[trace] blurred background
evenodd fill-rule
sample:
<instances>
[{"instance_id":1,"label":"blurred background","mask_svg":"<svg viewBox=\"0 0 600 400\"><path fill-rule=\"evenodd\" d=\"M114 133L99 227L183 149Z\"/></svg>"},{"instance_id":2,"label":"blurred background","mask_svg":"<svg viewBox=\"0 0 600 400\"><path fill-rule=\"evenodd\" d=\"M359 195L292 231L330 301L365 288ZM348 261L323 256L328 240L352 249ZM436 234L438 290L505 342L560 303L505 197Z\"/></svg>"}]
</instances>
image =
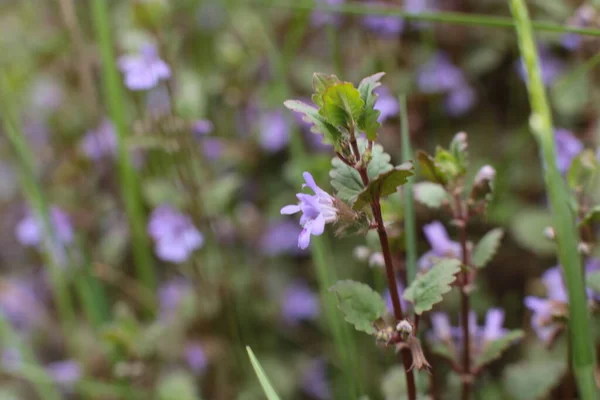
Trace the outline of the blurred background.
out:
<instances>
[{"instance_id":1,"label":"blurred background","mask_svg":"<svg viewBox=\"0 0 600 400\"><path fill-rule=\"evenodd\" d=\"M508 232L493 263L479 276L472 304L481 319L490 306L505 309L505 327L528 329L527 339L490 368L477 385L478 399L529 398L516 388L517 362L539 350L523 300L526 294L544 294L541 273L556 263L553 243L542 234L550 221L536 144L528 128L529 106L514 29L489 25L481 18L472 25L360 13L384 4L417 16L453 12L511 18L505 0L412 0L380 2L354 1L364 7L350 14L312 9L345 1L289 2L282 0L54 0L5 0L0 2L0 322L0 399L264 399L244 348L251 346L283 399L402 398L403 373L392 350L375 347L371 337L352 331L336 310L335 299L327 290L338 278L364 281L383 293L386 286L375 237L335 237L331 231L313 241L308 251L298 249L299 221L280 215L279 208L295 202L303 171L310 171L320 186L331 192L328 175L333 154L299 117L283 107L284 99L309 99L313 72L331 73L356 84L365 76L386 71L376 107L381 111L380 143L398 164L401 156L398 94L406 94L412 148L433 151L438 144L446 146L457 131L467 131L473 176L484 163L497 169L496 194L485 218L474 221L470 231L473 241L497 225ZM583 147L596 149L598 130L598 40L591 36L537 30L543 74L554 113L560 166L564 170ZM574 0L528 0L532 19L593 29L599 21L596 5ZM434 374L420 373L420 383L434 388L435 398L456 399L459 382L449 374L450 367L433 354ZM402 201L392 199L384 210L391 227L396 267L404 268ZM417 205L420 255L430 248L420 228L435 219L447 223L448 215ZM562 398L558 387L567 367L563 362L545 375L548 386L537 398ZM458 298L454 292L442 307L455 316Z\"/></svg>"}]
</instances>

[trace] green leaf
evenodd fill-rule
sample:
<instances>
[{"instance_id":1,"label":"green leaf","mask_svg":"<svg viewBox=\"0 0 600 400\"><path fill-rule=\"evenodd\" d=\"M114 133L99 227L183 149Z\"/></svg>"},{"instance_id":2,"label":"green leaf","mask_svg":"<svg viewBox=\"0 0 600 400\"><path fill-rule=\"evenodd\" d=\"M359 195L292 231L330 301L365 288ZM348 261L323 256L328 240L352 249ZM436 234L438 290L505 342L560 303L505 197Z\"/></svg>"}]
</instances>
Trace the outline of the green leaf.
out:
<instances>
[{"instance_id":1,"label":"green leaf","mask_svg":"<svg viewBox=\"0 0 600 400\"><path fill-rule=\"evenodd\" d=\"M451 285L455 280L455 275L460 271L461 261L454 259L443 259L435 265L426 273L416 278L414 282L404 291L404 298L414 304L415 312L420 315L425 311L431 310L434 305L442 301L442 295L450 291Z\"/></svg>"},{"instance_id":2,"label":"green leaf","mask_svg":"<svg viewBox=\"0 0 600 400\"><path fill-rule=\"evenodd\" d=\"M544 229L549 226L553 226L553 221L552 217L548 211L544 209L534 208L524 208L513 217L510 229L512 235L521 246L540 255L549 255L554 254L556 247L555 243L544 236Z\"/></svg>"},{"instance_id":3,"label":"green leaf","mask_svg":"<svg viewBox=\"0 0 600 400\"><path fill-rule=\"evenodd\" d=\"M491 260L497 251L504 234L503 229L497 228L490 231L483 237L475 247L473 251L472 262L475 267L482 268Z\"/></svg>"},{"instance_id":4,"label":"green leaf","mask_svg":"<svg viewBox=\"0 0 600 400\"><path fill-rule=\"evenodd\" d=\"M353 210L359 210L366 206L374 199L387 196L397 191L397 188L407 182L409 176L413 176L413 167L412 162L407 162L391 170L378 175L374 180L370 181L368 186L360 192L353 206Z\"/></svg>"},{"instance_id":5,"label":"green leaf","mask_svg":"<svg viewBox=\"0 0 600 400\"><path fill-rule=\"evenodd\" d=\"M345 82L332 85L326 89L322 96L323 104L319 112L330 124L336 127L341 127L348 128L356 124L360 119L363 113L364 103L360 96L360 92L350 83Z\"/></svg>"},{"instance_id":6,"label":"green leaf","mask_svg":"<svg viewBox=\"0 0 600 400\"><path fill-rule=\"evenodd\" d=\"M524 332L521 330L512 330L500 338L487 343L481 354L477 358L474 365L476 369L480 369L483 366L501 357L504 352L517 341L524 337Z\"/></svg>"},{"instance_id":7,"label":"green leaf","mask_svg":"<svg viewBox=\"0 0 600 400\"><path fill-rule=\"evenodd\" d=\"M567 182L572 189L581 189L586 187L592 182L595 177L599 167L599 163L595 153L590 149L586 149L573 159L566 176Z\"/></svg>"},{"instance_id":8,"label":"green leaf","mask_svg":"<svg viewBox=\"0 0 600 400\"><path fill-rule=\"evenodd\" d=\"M453 153L438 146L436 150L435 158L435 162L441 173L447 181L451 181L457 177L462 176L466 171L465 164L462 160L457 159Z\"/></svg>"},{"instance_id":9,"label":"green leaf","mask_svg":"<svg viewBox=\"0 0 600 400\"><path fill-rule=\"evenodd\" d=\"M323 141L334 146L336 150L340 150L340 141L342 136L340 131L332 125L319 113L318 109L300 101L294 100L289 100L284 102L284 105L291 110L303 114L302 120L312 125L311 126L311 132L318 134L323 135Z\"/></svg>"},{"instance_id":10,"label":"green leaf","mask_svg":"<svg viewBox=\"0 0 600 400\"><path fill-rule=\"evenodd\" d=\"M195 379L188 373L184 371L175 371L160 379L157 389L158 395L158 400L199 400L200 398L197 392Z\"/></svg>"},{"instance_id":11,"label":"green leaf","mask_svg":"<svg viewBox=\"0 0 600 400\"><path fill-rule=\"evenodd\" d=\"M431 182L420 182L414 186L414 191L415 199L419 202L431 208L439 208L445 201L449 200L449 196L444 187L439 184Z\"/></svg>"},{"instance_id":12,"label":"green leaf","mask_svg":"<svg viewBox=\"0 0 600 400\"><path fill-rule=\"evenodd\" d=\"M375 334L376 330L373 326L374 322L384 316L387 310L384 300L380 295L367 285L362 283L350 280L344 280L336 282L329 290L337 294L338 302L338 308L344 313L346 321L354 325L355 329L371 334Z\"/></svg>"},{"instance_id":13,"label":"green leaf","mask_svg":"<svg viewBox=\"0 0 600 400\"><path fill-rule=\"evenodd\" d=\"M596 205L590 210L586 213L580 222L579 225L580 226L586 225L590 223L599 221L600 219L600 205Z\"/></svg>"},{"instance_id":14,"label":"green leaf","mask_svg":"<svg viewBox=\"0 0 600 400\"><path fill-rule=\"evenodd\" d=\"M428 180L436 182L443 185L447 184L447 180L445 176L442 172L439 166L432 156L422 151L418 151L417 156L419 167L421 172Z\"/></svg>"},{"instance_id":15,"label":"green leaf","mask_svg":"<svg viewBox=\"0 0 600 400\"><path fill-rule=\"evenodd\" d=\"M453 349L446 343L438 341L430 341L429 346L432 353L437 355L450 361L454 361L456 359L456 355Z\"/></svg>"},{"instance_id":16,"label":"green leaf","mask_svg":"<svg viewBox=\"0 0 600 400\"><path fill-rule=\"evenodd\" d=\"M332 161L333 168L330 172L331 182L332 186L336 189L338 198L349 204L353 204L359 193L363 191L364 187L359 173L354 169L347 165L337 158L333 158ZM390 163L391 156L383 151L382 145L374 144L372 151L372 158L366 171L371 181L379 175L392 169L394 167ZM363 152L367 147L367 140L360 138L356 141L360 151Z\"/></svg>"},{"instance_id":17,"label":"green leaf","mask_svg":"<svg viewBox=\"0 0 600 400\"><path fill-rule=\"evenodd\" d=\"M245 346L247 351L252 365L255 372L259 380L265 394L268 400L280 400L279 396L278 396L269 380L264 371L258 360L249 346Z\"/></svg>"},{"instance_id":18,"label":"green leaf","mask_svg":"<svg viewBox=\"0 0 600 400\"><path fill-rule=\"evenodd\" d=\"M364 102L364 112L358 123L359 128L365 132L369 140L375 140L377 136L377 132L381 125L378 120L380 114L379 110L374 109L375 104L378 97L374 90L381 85L380 80L385 75L384 71L365 78L361 81L358 88L361 98Z\"/></svg>"},{"instance_id":19,"label":"green leaf","mask_svg":"<svg viewBox=\"0 0 600 400\"><path fill-rule=\"evenodd\" d=\"M566 365L563 361L545 360L534 360L536 361L523 362L511 366L507 368L503 376L504 386L511 398L518 400L537 400L543 398L557 385L564 375L566 371Z\"/></svg>"},{"instance_id":20,"label":"green leaf","mask_svg":"<svg viewBox=\"0 0 600 400\"><path fill-rule=\"evenodd\" d=\"M313 87L314 93L312 97L313 102L320 108L324 105L322 97L325 91L331 86L342 82L336 77L338 76L319 73L313 73Z\"/></svg>"},{"instance_id":21,"label":"green leaf","mask_svg":"<svg viewBox=\"0 0 600 400\"><path fill-rule=\"evenodd\" d=\"M600 271L596 271L596 272L589 274L586 278L586 285L596 293L600 293Z\"/></svg>"}]
</instances>

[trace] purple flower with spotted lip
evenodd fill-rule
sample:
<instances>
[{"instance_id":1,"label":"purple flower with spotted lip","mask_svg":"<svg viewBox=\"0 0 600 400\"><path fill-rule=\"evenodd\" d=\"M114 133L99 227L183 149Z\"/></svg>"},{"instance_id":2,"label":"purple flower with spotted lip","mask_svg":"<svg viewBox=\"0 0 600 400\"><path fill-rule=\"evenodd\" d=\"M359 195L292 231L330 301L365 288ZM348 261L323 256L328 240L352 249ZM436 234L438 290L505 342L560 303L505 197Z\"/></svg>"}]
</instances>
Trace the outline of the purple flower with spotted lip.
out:
<instances>
[{"instance_id":1,"label":"purple flower with spotted lip","mask_svg":"<svg viewBox=\"0 0 600 400\"><path fill-rule=\"evenodd\" d=\"M186 344L184 351L184 357L187 364L194 374L199 375L203 373L208 365L208 359L201 343L197 341L191 341Z\"/></svg>"},{"instance_id":2,"label":"purple flower with spotted lip","mask_svg":"<svg viewBox=\"0 0 600 400\"><path fill-rule=\"evenodd\" d=\"M98 127L97 129L88 131L81 143L81 148L85 155L92 160L97 161L105 157L114 157L117 152L117 137L114 126L109 120L104 120Z\"/></svg>"},{"instance_id":3,"label":"purple flower with spotted lip","mask_svg":"<svg viewBox=\"0 0 600 400\"><path fill-rule=\"evenodd\" d=\"M276 152L285 148L289 141L289 126L283 113L279 111L272 111L265 113L261 116L259 126L260 131L259 134L259 145L265 150L269 152Z\"/></svg>"},{"instance_id":4,"label":"purple flower with spotted lip","mask_svg":"<svg viewBox=\"0 0 600 400\"><path fill-rule=\"evenodd\" d=\"M283 292L282 299L281 313L285 321L290 325L295 325L299 322L309 320L314 320L319 316L320 310L319 300L316 295L304 281L298 280L288 285Z\"/></svg>"},{"instance_id":5,"label":"purple flower with spotted lip","mask_svg":"<svg viewBox=\"0 0 600 400\"><path fill-rule=\"evenodd\" d=\"M316 195L311 195L298 192L297 197L300 203L296 205L290 205L286 206L281 209L281 214L288 215L294 214L298 212L303 212L299 223L303 228L298 239L298 246L302 249L306 249L310 243L310 235L318 236L322 234L327 223L334 222L337 218L337 210L334 203L335 199L326 192L317 186L311 174L304 171L303 176L306 183L303 187L307 186L313 190Z\"/></svg>"},{"instance_id":6,"label":"purple flower with spotted lip","mask_svg":"<svg viewBox=\"0 0 600 400\"><path fill-rule=\"evenodd\" d=\"M559 128L555 130L556 156L557 167L562 174L566 173L575 157L581 153L584 149L583 143L573 135L573 133L565 129Z\"/></svg>"},{"instance_id":7,"label":"purple flower with spotted lip","mask_svg":"<svg viewBox=\"0 0 600 400\"><path fill-rule=\"evenodd\" d=\"M171 76L171 72L170 68L158 55L156 47L152 44L145 44L141 49L139 54L122 56L119 59L119 66L124 75L125 85L131 90L137 91L140 90L148 90L156 86L162 80L168 80Z\"/></svg>"},{"instance_id":8,"label":"purple flower with spotted lip","mask_svg":"<svg viewBox=\"0 0 600 400\"><path fill-rule=\"evenodd\" d=\"M296 223L288 220L284 220L269 224L265 232L261 237L259 246L262 253L268 256L275 256L286 253L291 254L296 254L304 252L299 249L297 244L298 238L302 230Z\"/></svg>"},{"instance_id":9,"label":"purple flower with spotted lip","mask_svg":"<svg viewBox=\"0 0 600 400\"><path fill-rule=\"evenodd\" d=\"M427 269L432 267L437 259L444 258L460 258L462 255L462 250L459 243L451 240L445 228L442 223L438 221L435 221L424 226L423 230L428 241L432 249L424 254L419 260L419 267L423 269Z\"/></svg>"},{"instance_id":10,"label":"purple flower with spotted lip","mask_svg":"<svg viewBox=\"0 0 600 400\"><path fill-rule=\"evenodd\" d=\"M398 101L396 97L392 95L388 88L381 86L374 90L378 96L377 100L373 108L381 112L377 120L381 123L385 121L390 118L396 117L398 114L400 109Z\"/></svg>"},{"instance_id":11,"label":"purple flower with spotted lip","mask_svg":"<svg viewBox=\"0 0 600 400\"><path fill-rule=\"evenodd\" d=\"M16 237L21 244L27 246L37 246L41 245L43 238L43 223L36 218L29 210L25 217L20 221L16 227ZM68 215L58 207L52 206L50 210L50 221L57 239L63 244L68 244L72 242L74 237L73 229Z\"/></svg>"},{"instance_id":12,"label":"purple flower with spotted lip","mask_svg":"<svg viewBox=\"0 0 600 400\"><path fill-rule=\"evenodd\" d=\"M169 205L161 205L155 209L150 217L148 225L148 232L155 242L155 253L161 260L176 263L181 263L187 260L195 250L201 248L204 242L204 237L193 224L191 218L181 213Z\"/></svg>"}]
</instances>

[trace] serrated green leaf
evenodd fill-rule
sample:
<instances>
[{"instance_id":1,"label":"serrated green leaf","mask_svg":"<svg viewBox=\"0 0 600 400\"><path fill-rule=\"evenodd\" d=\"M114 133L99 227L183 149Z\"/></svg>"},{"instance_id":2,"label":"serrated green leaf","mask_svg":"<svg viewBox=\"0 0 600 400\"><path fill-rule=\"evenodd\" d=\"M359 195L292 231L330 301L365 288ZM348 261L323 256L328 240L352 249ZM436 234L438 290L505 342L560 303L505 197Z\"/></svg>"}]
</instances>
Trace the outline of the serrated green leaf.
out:
<instances>
[{"instance_id":1,"label":"serrated green leaf","mask_svg":"<svg viewBox=\"0 0 600 400\"><path fill-rule=\"evenodd\" d=\"M524 332L521 330L512 330L500 338L493 341L487 344L480 355L477 358L474 365L476 369L480 369L483 366L501 357L504 352L517 341L524 337Z\"/></svg>"},{"instance_id":2,"label":"serrated green leaf","mask_svg":"<svg viewBox=\"0 0 600 400\"><path fill-rule=\"evenodd\" d=\"M414 304L415 312L420 315L425 311L431 310L434 305L443 300L442 295L450 291L451 285L455 280L455 276L460 270L461 261L454 259L442 259L427 272L416 278L410 286L404 291L404 298Z\"/></svg>"},{"instance_id":3,"label":"serrated green leaf","mask_svg":"<svg viewBox=\"0 0 600 400\"><path fill-rule=\"evenodd\" d=\"M444 185L447 183L447 180L440 168L437 164L433 157L426 153L422 151L418 151L417 156L420 171L424 176L428 180Z\"/></svg>"},{"instance_id":4,"label":"serrated green leaf","mask_svg":"<svg viewBox=\"0 0 600 400\"><path fill-rule=\"evenodd\" d=\"M596 293L600 293L600 271L599 271L589 274L586 278L586 285Z\"/></svg>"},{"instance_id":5,"label":"serrated green leaf","mask_svg":"<svg viewBox=\"0 0 600 400\"><path fill-rule=\"evenodd\" d=\"M590 223L596 222L600 220L600 205L597 205L587 212L579 223L579 227Z\"/></svg>"},{"instance_id":6,"label":"serrated green leaf","mask_svg":"<svg viewBox=\"0 0 600 400\"><path fill-rule=\"evenodd\" d=\"M384 71L365 78L361 81L358 88L361 98L364 102L364 112L358 123L359 128L364 131L369 140L375 140L377 136L377 132L380 127L378 120L380 114L379 110L374 109L375 104L378 97L374 90L381 85L380 80L385 75Z\"/></svg>"},{"instance_id":7,"label":"serrated green leaf","mask_svg":"<svg viewBox=\"0 0 600 400\"><path fill-rule=\"evenodd\" d=\"M342 127L347 128L357 124L363 114L364 102L361 98L358 91L351 83L345 82L329 86L322 95L323 104L318 112L332 125L336 127Z\"/></svg>"},{"instance_id":8,"label":"serrated green leaf","mask_svg":"<svg viewBox=\"0 0 600 400\"><path fill-rule=\"evenodd\" d=\"M321 73L313 73L313 89L314 93L312 96L313 101L319 108L323 106L323 101L322 97L327 88L335 84L341 83L338 77L334 75L325 74Z\"/></svg>"},{"instance_id":9,"label":"serrated green leaf","mask_svg":"<svg viewBox=\"0 0 600 400\"><path fill-rule=\"evenodd\" d=\"M586 149L573 159L566 176L567 182L572 189L579 189L587 187L593 180L599 168L599 163L595 153L590 149Z\"/></svg>"},{"instance_id":10,"label":"serrated green leaf","mask_svg":"<svg viewBox=\"0 0 600 400\"><path fill-rule=\"evenodd\" d=\"M250 359L251 363L256 374L259 380L265 394L268 400L280 400L279 396L278 396L258 360L249 346L247 346L246 349Z\"/></svg>"},{"instance_id":11,"label":"serrated green leaf","mask_svg":"<svg viewBox=\"0 0 600 400\"><path fill-rule=\"evenodd\" d=\"M353 206L353 210L360 210L370 203L374 199L387 196L396 192L398 187L406 183L409 176L413 176L413 167L412 162L407 162L391 170L378 175L374 180L370 181L368 187L367 187L359 193Z\"/></svg>"},{"instance_id":12,"label":"serrated green leaf","mask_svg":"<svg viewBox=\"0 0 600 400\"><path fill-rule=\"evenodd\" d=\"M347 165L337 158L332 158L332 164L333 168L330 172L331 182L332 186L336 189L336 196L348 204L353 204L359 194L364 188L360 174L354 169ZM382 145L374 144L372 151L372 159L368 166L367 171L370 180L374 179L380 174L390 170L394 167L390 163L391 156L383 151ZM363 152L367 147L367 140L360 138L356 141L360 151Z\"/></svg>"},{"instance_id":13,"label":"serrated green leaf","mask_svg":"<svg viewBox=\"0 0 600 400\"><path fill-rule=\"evenodd\" d=\"M384 300L381 296L366 284L350 280L339 281L328 290L337 294L338 302L338 308L344 313L346 321L354 325L357 330L372 334L376 333L373 323L380 318L383 317L387 310Z\"/></svg>"},{"instance_id":14,"label":"serrated green leaf","mask_svg":"<svg viewBox=\"0 0 600 400\"><path fill-rule=\"evenodd\" d=\"M490 231L478 242L473 251L472 262L475 267L482 268L490 261L491 261L498 249L504 234L504 230L500 228L497 228Z\"/></svg>"},{"instance_id":15,"label":"serrated green leaf","mask_svg":"<svg viewBox=\"0 0 600 400\"><path fill-rule=\"evenodd\" d=\"M459 161L451 152L442 148L438 146L436 153L434 158L436 165L441 173L447 181L451 181L457 177L462 176L466 171L464 164Z\"/></svg>"},{"instance_id":16,"label":"serrated green leaf","mask_svg":"<svg viewBox=\"0 0 600 400\"><path fill-rule=\"evenodd\" d=\"M311 126L311 132L318 134L323 135L323 141L334 146L335 149L339 151L340 147L340 142L342 135L338 129L332 125L319 113L318 109L300 101L294 100L289 100L284 102L285 106L292 111L303 114L302 120L312 125Z\"/></svg>"},{"instance_id":17,"label":"serrated green leaf","mask_svg":"<svg viewBox=\"0 0 600 400\"><path fill-rule=\"evenodd\" d=\"M538 360L534 361L524 362L508 367L503 376L504 387L511 397L516 400L537 400L542 398L552 390L557 385L564 375L566 371L566 364L560 361L546 360Z\"/></svg>"},{"instance_id":18,"label":"serrated green leaf","mask_svg":"<svg viewBox=\"0 0 600 400\"><path fill-rule=\"evenodd\" d=\"M416 200L421 203L431 208L439 208L449 197L444 187L439 184L431 182L421 182L414 185L414 195Z\"/></svg>"}]
</instances>

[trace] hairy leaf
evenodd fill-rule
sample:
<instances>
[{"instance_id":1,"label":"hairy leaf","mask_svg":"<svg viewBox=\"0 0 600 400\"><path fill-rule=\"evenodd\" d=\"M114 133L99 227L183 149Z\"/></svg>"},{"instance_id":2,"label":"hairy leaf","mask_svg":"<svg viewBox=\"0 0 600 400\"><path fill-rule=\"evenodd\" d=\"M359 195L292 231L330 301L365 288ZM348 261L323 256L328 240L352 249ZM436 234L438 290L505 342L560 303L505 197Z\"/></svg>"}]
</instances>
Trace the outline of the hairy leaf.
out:
<instances>
[{"instance_id":1,"label":"hairy leaf","mask_svg":"<svg viewBox=\"0 0 600 400\"><path fill-rule=\"evenodd\" d=\"M278 396L269 380L264 371L260 363L249 346L247 346L246 349L248 353L251 363L256 374L259 380L265 394L268 400L280 400L279 396Z\"/></svg>"},{"instance_id":2,"label":"hairy leaf","mask_svg":"<svg viewBox=\"0 0 600 400\"><path fill-rule=\"evenodd\" d=\"M368 186L359 194L353 206L353 209L359 210L366 206L374 199L387 196L397 191L397 188L407 182L408 177L413 175L413 167L412 162L407 162L391 170L378 175L374 180L370 181Z\"/></svg>"},{"instance_id":3,"label":"hairy leaf","mask_svg":"<svg viewBox=\"0 0 600 400\"><path fill-rule=\"evenodd\" d=\"M499 227L488 232L479 242L474 248L472 258L472 262L475 267L482 268L493 258L499 247L504 234L504 231Z\"/></svg>"},{"instance_id":4,"label":"hairy leaf","mask_svg":"<svg viewBox=\"0 0 600 400\"><path fill-rule=\"evenodd\" d=\"M335 127L329 123L327 121L319 112L316 108L297 100L289 100L284 102L284 105L289 109L295 112L303 114L302 120L312 125L311 126L311 132L318 134L323 135L324 142L333 145L336 150L340 149L341 132Z\"/></svg>"},{"instance_id":5,"label":"hairy leaf","mask_svg":"<svg viewBox=\"0 0 600 400\"><path fill-rule=\"evenodd\" d=\"M336 127L343 127L347 128L357 123L363 114L364 102L361 98L358 90L350 83L345 82L329 86L322 95L323 104L318 112L332 125Z\"/></svg>"},{"instance_id":6,"label":"hairy leaf","mask_svg":"<svg viewBox=\"0 0 600 400\"><path fill-rule=\"evenodd\" d=\"M447 183L447 179L441 170L439 166L432 156L422 151L418 151L417 156L420 172L429 180L444 185Z\"/></svg>"},{"instance_id":7,"label":"hairy leaf","mask_svg":"<svg viewBox=\"0 0 600 400\"><path fill-rule=\"evenodd\" d=\"M337 294L338 302L338 308L344 313L346 321L354 325L357 330L365 332L369 334L375 334L376 330L373 326L373 322L384 316L387 310L384 300L380 295L367 285L362 283L350 280L346 280L335 283L329 290Z\"/></svg>"},{"instance_id":8,"label":"hairy leaf","mask_svg":"<svg viewBox=\"0 0 600 400\"><path fill-rule=\"evenodd\" d=\"M313 102L319 107L323 107L323 101L322 97L327 88L335 84L342 83L337 76L333 75L326 74L320 73L313 73L313 87L314 93L312 97Z\"/></svg>"},{"instance_id":9,"label":"hairy leaf","mask_svg":"<svg viewBox=\"0 0 600 400\"><path fill-rule=\"evenodd\" d=\"M500 338L493 341L487 344L482 352L475 361L474 367L478 369L487 364L501 357L501 356L507 349L518 341L523 338L524 334L523 330L512 330Z\"/></svg>"},{"instance_id":10,"label":"hairy leaf","mask_svg":"<svg viewBox=\"0 0 600 400\"><path fill-rule=\"evenodd\" d=\"M380 126L378 119L380 114L379 110L374 109L375 104L378 97L374 90L381 85L380 80L386 73L381 72L365 78L360 83L358 88L361 98L364 102L364 112L358 123L359 128L365 132L369 140L375 140L377 136L377 131Z\"/></svg>"},{"instance_id":11,"label":"hairy leaf","mask_svg":"<svg viewBox=\"0 0 600 400\"><path fill-rule=\"evenodd\" d=\"M419 202L431 208L439 208L443 204L445 200L449 200L449 196L444 187L439 184L431 182L419 182L414 187L414 191L415 199Z\"/></svg>"},{"instance_id":12,"label":"hairy leaf","mask_svg":"<svg viewBox=\"0 0 600 400\"><path fill-rule=\"evenodd\" d=\"M416 278L410 286L404 291L404 298L414 304L415 312L420 315L425 311L431 310L434 305L442 301L442 295L452 290L450 285L456 280L455 276L460 270L461 261L454 259L442 259L427 272Z\"/></svg>"}]
</instances>

